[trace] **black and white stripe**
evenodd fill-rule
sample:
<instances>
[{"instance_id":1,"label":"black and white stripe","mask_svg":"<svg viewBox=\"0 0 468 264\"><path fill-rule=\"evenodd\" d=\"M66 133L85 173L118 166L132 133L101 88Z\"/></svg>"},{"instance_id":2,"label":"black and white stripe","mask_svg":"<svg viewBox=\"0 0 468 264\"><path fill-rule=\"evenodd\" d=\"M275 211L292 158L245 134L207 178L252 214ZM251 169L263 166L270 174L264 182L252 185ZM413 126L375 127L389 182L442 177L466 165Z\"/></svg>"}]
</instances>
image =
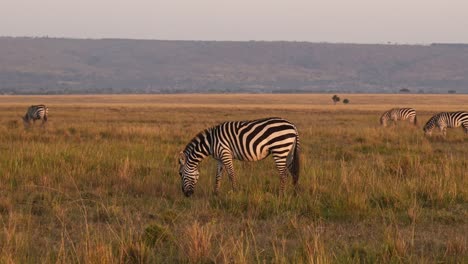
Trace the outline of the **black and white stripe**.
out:
<instances>
[{"instance_id":1,"label":"black and white stripe","mask_svg":"<svg viewBox=\"0 0 468 264\"><path fill-rule=\"evenodd\" d=\"M23 119L24 124L27 128L31 123L32 120L34 124L36 120L42 120L41 126L42 124L43 126L46 121L47 123L48 117L48 109L49 108L42 104L40 105L31 105L27 110L26 114L22 117Z\"/></svg>"},{"instance_id":2,"label":"black and white stripe","mask_svg":"<svg viewBox=\"0 0 468 264\"><path fill-rule=\"evenodd\" d=\"M256 161L264 159L271 154L273 157L280 175L280 189L283 193L287 176L287 171L289 171L293 178L293 184L296 185L299 177L299 141L297 129L293 124L286 120L281 118L275 117L249 121L238 121L226 122L205 130L200 133L191 140L180 154L179 162L180 166L179 172L182 182L182 191L187 197L191 195L199 177L198 165L205 157L210 155L218 161L214 192L217 193L220 186L220 181L223 171L226 170L231 181L233 189L237 189L236 179L233 167L233 159L244 161Z\"/></svg>"},{"instance_id":3,"label":"black and white stripe","mask_svg":"<svg viewBox=\"0 0 468 264\"><path fill-rule=\"evenodd\" d=\"M415 109L411 108L394 108L382 114L380 118L380 124L385 127L390 122L388 121L393 121L394 126L398 120L408 120L415 125L417 124L417 120L416 113Z\"/></svg>"},{"instance_id":4,"label":"black and white stripe","mask_svg":"<svg viewBox=\"0 0 468 264\"><path fill-rule=\"evenodd\" d=\"M462 111L458 111L456 112L442 112L437 114L430 118L428 122L425 125L423 129L426 135L431 135L433 128L438 127L445 137L446 135L446 128L454 128L462 126L464 128L465 134L468 134L468 112Z\"/></svg>"}]
</instances>

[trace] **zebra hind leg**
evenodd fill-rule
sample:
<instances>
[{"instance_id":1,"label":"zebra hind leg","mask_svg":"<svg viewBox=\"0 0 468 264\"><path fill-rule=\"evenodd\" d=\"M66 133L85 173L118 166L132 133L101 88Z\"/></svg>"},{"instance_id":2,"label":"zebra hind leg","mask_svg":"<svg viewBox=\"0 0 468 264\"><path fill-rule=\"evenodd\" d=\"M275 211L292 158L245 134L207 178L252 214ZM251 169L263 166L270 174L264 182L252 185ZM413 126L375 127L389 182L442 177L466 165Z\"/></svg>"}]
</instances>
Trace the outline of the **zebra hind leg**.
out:
<instances>
[{"instance_id":1,"label":"zebra hind leg","mask_svg":"<svg viewBox=\"0 0 468 264\"><path fill-rule=\"evenodd\" d=\"M45 126L48 120L47 116L45 115L42 120L41 126Z\"/></svg>"},{"instance_id":2,"label":"zebra hind leg","mask_svg":"<svg viewBox=\"0 0 468 264\"><path fill-rule=\"evenodd\" d=\"M468 123L463 123L462 126L464 129L465 135L468 135Z\"/></svg>"},{"instance_id":3,"label":"zebra hind leg","mask_svg":"<svg viewBox=\"0 0 468 264\"><path fill-rule=\"evenodd\" d=\"M289 154L287 158L287 166L288 170L292 177L292 181L294 188L295 193L297 194L298 189L298 185L300 169L300 156L299 158L300 152L299 147L297 144Z\"/></svg>"},{"instance_id":4,"label":"zebra hind leg","mask_svg":"<svg viewBox=\"0 0 468 264\"><path fill-rule=\"evenodd\" d=\"M287 177L287 168L286 164L287 162L286 157L284 157L276 156L274 153L273 155L277 169L279 173L280 181L280 194L283 194L285 190L285 186Z\"/></svg>"},{"instance_id":5,"label":"zebra hind leg","mask_svg":"<svg viewBox=\"0 0 468 264\"><path fill-rule=\"evenodd\" d=\"M279 168L280 184L280 192L281 196L283 193L284 195L286 182L287 178L287 175L286 168L282 168L281 171Z\"/></svg>"}]
</instances>

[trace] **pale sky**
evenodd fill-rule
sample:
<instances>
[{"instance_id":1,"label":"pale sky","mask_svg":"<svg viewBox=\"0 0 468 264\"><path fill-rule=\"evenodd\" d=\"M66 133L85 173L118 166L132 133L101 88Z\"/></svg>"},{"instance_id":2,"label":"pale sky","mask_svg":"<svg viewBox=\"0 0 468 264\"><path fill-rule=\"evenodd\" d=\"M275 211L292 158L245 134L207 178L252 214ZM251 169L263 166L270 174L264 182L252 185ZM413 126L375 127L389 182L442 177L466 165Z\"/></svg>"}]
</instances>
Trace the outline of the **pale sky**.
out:
<instances>
[{"instance_id":1,"label":"pale sky","mask_svg":"<svg viewBox=\"0 0 468 264\"><path fill-rule=\"evenodd\" d=\"M119 38L181 40L232 40L236 41L261 40L269 41L274 40L324 42L373 43L427 44L435 42L454 43L468 43L468 0L281 0L165 0L6 0L0 0L0 36L39 36L85 38Z\"/></svg>"}]
</instances>

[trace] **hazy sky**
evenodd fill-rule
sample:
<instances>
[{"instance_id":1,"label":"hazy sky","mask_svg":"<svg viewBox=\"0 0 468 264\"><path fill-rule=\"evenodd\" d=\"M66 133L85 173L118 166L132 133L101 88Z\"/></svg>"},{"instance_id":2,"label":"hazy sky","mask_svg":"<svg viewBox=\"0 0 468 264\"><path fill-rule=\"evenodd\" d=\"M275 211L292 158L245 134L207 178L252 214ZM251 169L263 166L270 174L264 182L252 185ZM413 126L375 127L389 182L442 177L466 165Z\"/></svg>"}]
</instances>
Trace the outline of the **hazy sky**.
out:
<instances>
[{"instance_id":1,"label":"hazy sky","mask_svg":"<svg viewBox=\"0 0 468 264\"><path fill-rule=\"evenodd\" d=\"M468 43L468 0L281 0L165 0L36 0L0 0L0 36L38 36L88 38L125 38L187 40L276 40L326 42L383 43L389 42L406 43L431 43L435 42Z\"/></svg>"}]
</instances>

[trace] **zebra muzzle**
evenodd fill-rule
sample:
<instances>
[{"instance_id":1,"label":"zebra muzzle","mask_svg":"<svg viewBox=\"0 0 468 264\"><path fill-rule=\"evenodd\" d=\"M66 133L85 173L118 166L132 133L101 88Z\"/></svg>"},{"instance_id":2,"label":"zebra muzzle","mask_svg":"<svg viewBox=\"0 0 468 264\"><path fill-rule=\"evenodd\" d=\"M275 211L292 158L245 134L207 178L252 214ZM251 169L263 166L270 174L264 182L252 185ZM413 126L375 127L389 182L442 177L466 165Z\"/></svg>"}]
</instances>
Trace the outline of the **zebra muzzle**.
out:
<instances>
[{"instance_id":1,"label":"zebra muzzle","mask_svg":"<svg viewBox=\"0 0 468 264\"><path fill-rule=\"evenodd\" d=\"M187 197L190 197L193 193L195 191L191 190L187 190L189 191L184 191L184 195Z\"/></svg>"}]
</instances>

